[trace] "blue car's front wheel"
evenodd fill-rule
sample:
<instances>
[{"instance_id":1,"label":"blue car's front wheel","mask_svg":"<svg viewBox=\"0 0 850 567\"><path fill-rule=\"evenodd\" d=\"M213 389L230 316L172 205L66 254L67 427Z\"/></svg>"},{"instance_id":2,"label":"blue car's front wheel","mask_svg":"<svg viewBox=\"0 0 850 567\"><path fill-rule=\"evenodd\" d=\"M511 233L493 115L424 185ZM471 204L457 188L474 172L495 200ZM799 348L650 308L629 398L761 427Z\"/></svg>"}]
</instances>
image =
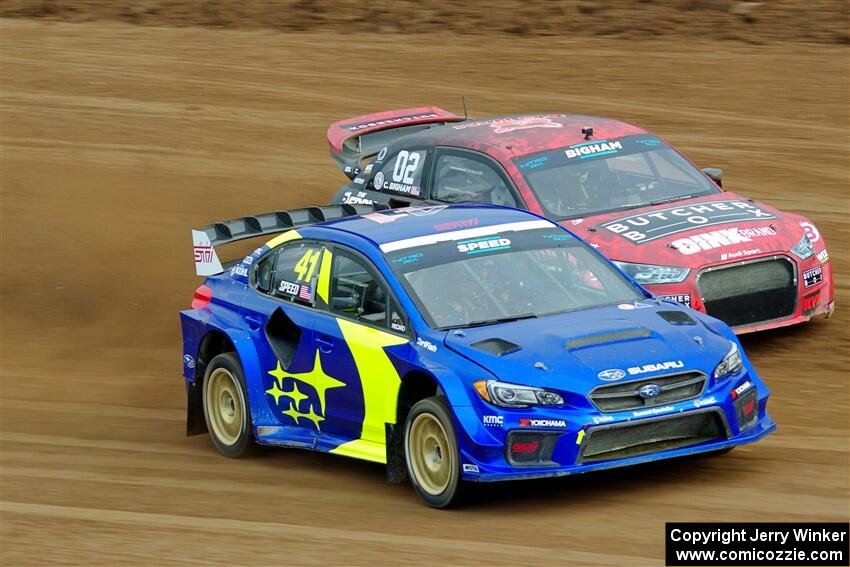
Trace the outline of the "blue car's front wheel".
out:
<instances>
[{"instance_id":1,"label":"blue car's front wheel","mask_svg":"<svg viewBox=\"0 0 850 567\"><path fill-rule=\"evenodd\" d=\"M405 425L405 453L408 472L414 487L428 505L438 508L444 508L459 504L461 500L463 484L461 478L460 458L456 436L449 408L444 398L437 396L424 399L415 404L408 415Z\"/></svg>"}]
</instances>

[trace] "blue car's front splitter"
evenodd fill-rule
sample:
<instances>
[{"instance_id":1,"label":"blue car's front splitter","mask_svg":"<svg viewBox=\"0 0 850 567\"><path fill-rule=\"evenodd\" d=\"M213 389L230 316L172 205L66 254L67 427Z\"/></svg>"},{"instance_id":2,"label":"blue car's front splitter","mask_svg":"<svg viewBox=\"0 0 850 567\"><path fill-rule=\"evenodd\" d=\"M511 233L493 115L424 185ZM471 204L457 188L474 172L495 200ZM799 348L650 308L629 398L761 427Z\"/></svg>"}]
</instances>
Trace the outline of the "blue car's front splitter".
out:
<instances>
[{"instance_id":1,"label":"blue car's front splitter","mask_svg":"<svg viewBox=\"0 0 850 567\"><path fill-rule=\"evenodd\" d=\"M478 473L463 471L463 480L478 482L489 482L565 476L634 465L660 460L718 451L757 441L775 430L777 424L765 413L758 423L746 431L731 438L675 449L638 456L593 463L568 466L526 467L514 467L510 472L494 471L489 471L483 466L476 464L479 469ZM465 462L474 462L465 457Z\"/></svg>"}]
</instances>

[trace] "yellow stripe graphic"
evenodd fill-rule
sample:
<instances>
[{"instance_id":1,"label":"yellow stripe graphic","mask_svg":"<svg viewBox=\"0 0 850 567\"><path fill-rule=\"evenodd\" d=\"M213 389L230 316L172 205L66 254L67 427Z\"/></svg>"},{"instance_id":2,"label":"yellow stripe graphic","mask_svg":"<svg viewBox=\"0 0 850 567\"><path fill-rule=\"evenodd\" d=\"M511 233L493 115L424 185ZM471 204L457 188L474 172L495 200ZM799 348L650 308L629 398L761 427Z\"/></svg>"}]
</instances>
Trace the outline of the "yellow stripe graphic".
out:
<instances>
[{"instance_id":1,"label":"yellow stripe graphic","mask_svg":"<svg viewBox=\"0 0 850 567\"><path fill-rule=\"evenodd\" d=\"M358 371L363 391L364 407L364 417L361 438L341 445L330 452L378 462L385 462L385 447L386 441L385 424L396 422L396 406L401 379L383 348L406 343L409 339L343 319L337 319L344 339L351 352Z\"/></svg>"}]
</instances>

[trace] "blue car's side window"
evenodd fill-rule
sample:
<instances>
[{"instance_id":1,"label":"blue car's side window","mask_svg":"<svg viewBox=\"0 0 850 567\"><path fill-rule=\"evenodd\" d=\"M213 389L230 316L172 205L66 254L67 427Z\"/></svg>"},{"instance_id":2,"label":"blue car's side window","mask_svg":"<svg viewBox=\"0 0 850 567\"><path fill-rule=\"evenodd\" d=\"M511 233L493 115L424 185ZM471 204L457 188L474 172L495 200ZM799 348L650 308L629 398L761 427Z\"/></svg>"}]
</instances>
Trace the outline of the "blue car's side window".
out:
<instances>
[{"instance_id":1,"label":"blue car's side window","mask_svg":"<svg viewBox=\"0 0 850 567\"><path fill-rule=\"evenodd\" d=\"M337 248L334 252L332 264L329 309L333 314L355 320L361 323L407 335L408 327L407 318L392 295L383 279L377 275L376 271L369 261L350 252Z\"/></svg>"},{"instance_id":2,"label":"blue car's side window","mask_svg":"<svg viewBox=\"0 0 850 567\"><path fill-rule=\"evenodd\" d=\"M311 307L315 306L315 293L324 245L315 241L297 240L281 246L259 262L255 271L254 283L257 290L281 300L288 301Z\"/></svg>"},{"instance_id":3,"label":"blue car's side window","mask_svg":"<svg viewBox=\"0 0 850 567\"><path fill-rule=\"evenodd\" d=\"M339 250L334 256L332 271L332 279L330 308L333 313L357 319L381 327L387 327L388 307L388 294L384 286L376 277L372 269L354 256Z\"/></svg>"},{"instance_id":4,"label":"blue car's side window","mask_svg":"<svg viewBox=\"0 0 850 567\"><path fill-rule=\"evenodd\" d=\"M273 251L272 253L268 254L258 263L254 273L254 284L257 290L268 294L271 290L272 276L274 272L274 268L277 252L278 251Z\"/></svg>"}]
</instances>

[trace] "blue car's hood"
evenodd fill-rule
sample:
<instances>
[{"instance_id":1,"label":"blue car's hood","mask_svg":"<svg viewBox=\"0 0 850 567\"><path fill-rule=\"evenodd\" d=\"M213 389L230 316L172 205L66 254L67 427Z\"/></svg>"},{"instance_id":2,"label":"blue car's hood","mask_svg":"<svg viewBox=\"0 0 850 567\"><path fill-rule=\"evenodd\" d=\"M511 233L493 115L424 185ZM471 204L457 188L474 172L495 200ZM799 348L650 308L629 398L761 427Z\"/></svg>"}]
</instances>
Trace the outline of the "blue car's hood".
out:
<instances>
[{"instance_id":1,"label":"blue car's hood","mask_svg":"<svg viewBox=\"0 0 850 567\"><path fill-rule=\"evenodd\" d=\"M668 320L670 312L684 313L688 311L663 302L646 300L632 304L624 304L476 328L450 332L445 337L445 346L483 366L503 381L565 390L584 395L596 386L606 383L598 374L606 370L621 370L623 375L619 380L639 379L679 371L698 370L710 375L716 365L729 350L730 342L707 328L694 317L693 324L674 324Z\"/></svg>"}]
</instances>

